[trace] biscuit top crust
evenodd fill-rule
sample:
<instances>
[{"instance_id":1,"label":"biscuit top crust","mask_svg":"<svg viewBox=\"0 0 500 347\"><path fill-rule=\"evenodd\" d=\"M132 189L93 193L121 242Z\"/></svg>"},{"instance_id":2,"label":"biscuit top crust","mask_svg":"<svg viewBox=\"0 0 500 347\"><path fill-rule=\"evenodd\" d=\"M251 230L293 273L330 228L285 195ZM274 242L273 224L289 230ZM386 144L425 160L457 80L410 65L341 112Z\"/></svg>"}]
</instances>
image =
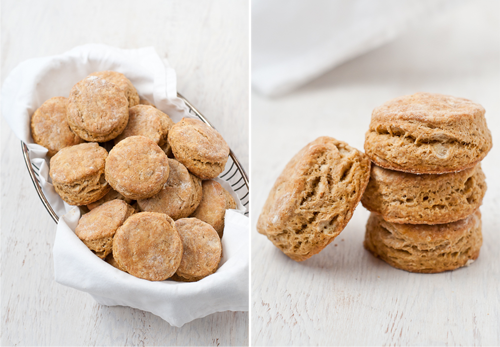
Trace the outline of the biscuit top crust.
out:
<instances>
[{"instance_id":1,"label":"biscuit top crust","mask_svg":"<svg viewBox=\"0 0 500 347\"><path fill-rule=\"evenodd\" d=\"M131 195L142 195L150 191L154 191L158 192L157 186L162 185L168 180L169 170L168 158L158 145L150 139L143 136L132 136L123 140L113 147L106 161L106 177L111 176L110 180L115 184L114 188L123 194L123 192L127 192Z\"/></svg>"},{"instance_id":2,"label":"biscuit top crust","mask_svg":"<svg viewBox=\"0 0 500 347\"><path fill-rule=\"evenodd\" d=\"M168 179L162 190L157 194L150 198L138 201L139 206L144 210L160 212L160 211L175 219L179 218L177 216L181 210L188 207L187 205L192 204L193 196L196 191L195 183L186 167L176 160L168 158L168 161L170 170Z\"/></svg>"},{"instance_id":3,"label":"biscuit top crust","mask_svg":"<svg viewBox=\"0 0 500 347\"><path fill-rule=\"evenodd\" d=\"M231 203L227 201L227 196L224 189L220 184L220 183L214 180L206 180L202 182L202 199L197 209L192 216L214 225L216 222L223 221L226 209Z\"/></svg>"},{"instance_id":4,"label":"biscuit top crust","mask_svg":"<svg viewBox=\"0 0 500 347\"><path fill-rule=\"evenodd\" d=\"M139 135L147 137L154 141L158 145L162 137L162 122L160 116L157 114L158 110L150 106L136 105L136 106L129 108L129 118L128 123L123 132L114 139L115 145L127 137Z\"/></svg>"},{"instance_id":5,"label":"biscuit top crust","mask_svg":"<svg viewBox=\"0 0 500 347\"><path fill-rule=\"evenodd\" d=\"M382 227L394 233L402 235L405 241L415 245L418 245L419 249L424 249L426 244L432 249L436 243L446 242L452 244L471 230L479 228L481 221L481 214L479 210L476 210L475 212L466 218L455 222L443 224L430 225L418 224L399 224L387 222L377 215L376 217Z\"/></svg>"},{"instance_id":6,"label":"biscuit top crust","mask_svg":"<svg viewBox=\"0 0 500 347\"><path fill-rule=\"evenodd\" d=\"M135 88L129 79L122 74L118 72L112 71L102 71L100 72L96 72L89 75L90 76L96 76L106 80L114 84L118 89L124 93L127 98L130 108L140 103L140 98Z\"/></svg>"},{"instance_id":7,"label":"biscuit top crust","mask_svg":"<svg viewBox=\"0 0 500 347\"><path fill-rule=\"evenodd\" d=\"M105 149L101 147L96 143L83 143L74 146L62 148L50 161L50 176L54 182L61 184L70 184L78 180L94 175L103 170L108 153Z\"/></svg>"},{"instance_id":8,"label":"biscuit top crust","mask_svg":"<svg viewBox=\"0 0 500 347\"><path fill-rule=\"evenodd\" d=\"M474 119L484 116L485 110L482 106L467 99L450 96L446 95L420 92L412 95L403 96L393 99L374 109L372 116L372 121L389 119L414 120L434 124L447 123L451 121L465 119Z\"/></svg>"},{"instance_id":9,"label":"biscuit top crust","mask_svg":"<svg viewBox=\"0 0 500 347\"><path fill-rule=\"evenodd\" d=\"M75 234L82 240L95 240L113 236L118 228L123 224L128 217L134 213L134 209L122 200L112 200L94 209L88 213L82 216L75 230Z\"/></svg>"},{"instance_id":10,"label":"biscuit top crust","mask_svg":"<svg viewBox=\"0 0 500 347\"><path fill-rule=\"evenodd\" d=\"M183 152L188 153L192 158L212 161L221 161L226 160L229 154L229 146L218 132L200 120L188 118L183 118L180 122L176 123L170 130L168 137L171 145L176 147Z\"/></svg>"},{"instance_id":11,"label":"biscuit top crust","mask_svg":"<svg viewBox=\"0 0 500 347\"><path fill-rule=\"evenodd\" d=\"M122 91L110 82L97 76L88 76L73 87L70 93L68 107L68 116L71 123L84 130L92 134L96 134L103 136L110 134L117 128L128 121L128 103L127 99Z\"/></svg>"},{"instance_id":12,"label":"biscuit top crust","mask_svg":"<svg viewBox=\"0 0 500 347\"><path fill-rule=\"evenodd\" d=\"M62 148L78 144L84 142L81 138L72 132L69 127L67 120L67 109L68 99L64 97L53 97L42 104L35 112L32 117L31 122L32 135L36 143L37 143L45 147L49 150L49 156L53 155Z\"/></svg>"},{"instance_id":13,"label":"biscuit top crust","mask_svg":"<svg viewBox=\"0 0 500 347\"><path fill-rule=\"evenodd\" d=\"M182 258L183 251L182 242L173 220L163 213L142 212L133 215L127 219L123 225L118 229L114 237L113 246L113 255L115 259L121 267L134 276L144 279L156 281L164 280L172 276L178 268Z\"/></svg>"},{"instance_id":14,"label":"biscuit top crust","mask_svg":"<svg viewBox=\"0 0 500 347\"><path fill-rule=\"evenodd\" d=\"M213 227L207 223L195 218L184 218L176 221L175 225L181 237L183 244L183 256L177 274L185 278L206 276L212 273L217 267L220 261L222 249L221 241L217 233Z\"/></svg>"}]
</instances>

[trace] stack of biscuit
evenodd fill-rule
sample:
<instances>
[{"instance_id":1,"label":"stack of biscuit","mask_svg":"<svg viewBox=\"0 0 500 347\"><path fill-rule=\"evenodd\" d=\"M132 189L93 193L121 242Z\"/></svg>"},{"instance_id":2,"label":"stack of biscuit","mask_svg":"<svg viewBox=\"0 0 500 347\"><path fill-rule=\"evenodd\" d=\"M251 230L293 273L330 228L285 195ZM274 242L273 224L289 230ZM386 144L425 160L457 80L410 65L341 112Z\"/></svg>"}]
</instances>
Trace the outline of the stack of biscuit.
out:
<instances>
[{"instance_id":1,"label":"stack of biscuit","mask_svg":"<svg viewBox=\"0 0 500 347\"><path fill-rule=\"evenodd\" d=\"M229 154L229 147L218 132L199 120L185 118L176 123L150 103L140 98L133 84L122 74L112 71L95 72L78 83L70 90L69 98L57 97L48 100L32 115L31 128L34 141L47 148L50 159L50 176L55 190L66 203L84 208L84 213L74 232L93 253L117 268L139 278L156 281L172 278L181 281L196 281L217 271L222 254L221 238L223 233L225 210L237 207L233 197L214 179L224 170Z\"/></svg>"},{"instance_id":2,"label":"stack of biscuit","mask_svg":"<svg viewBox=\"0 0 500 347\"><path fill-rule=\"evenodd\" d=\"M371 213L367 224L364 245L366 249L392 266L411 272L436 273L455 269L468 265L478 257L482 243L480 206L486 190L485 177L480 163L492 147L492 138L486 124L484 107L467 99L431 93L418 93L413 95L396 98L373 110L369 131L365 139L365 152L373 163L369 182L361 202Z\"/></svg>"}]
</instances>

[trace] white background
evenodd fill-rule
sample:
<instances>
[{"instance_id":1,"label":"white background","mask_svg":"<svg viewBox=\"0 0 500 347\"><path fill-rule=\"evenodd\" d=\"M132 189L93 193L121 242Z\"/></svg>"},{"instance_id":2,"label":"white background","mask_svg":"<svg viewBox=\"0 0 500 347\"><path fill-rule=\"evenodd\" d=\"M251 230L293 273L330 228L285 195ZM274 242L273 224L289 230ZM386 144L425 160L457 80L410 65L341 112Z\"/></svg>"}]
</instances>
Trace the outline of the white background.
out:
<instances>
[{"instance_id":1,"label":"white background","mask_svg":"<svg viewBox=\"0 0 500 347\"><path fill-rule=\"evenodd\" d=\"M497 218L500 207L500 40L500 1L476 1L455 10L445 17L424 24L388 44L338 67L311 83L282 98L269 99L252 93L252 268L251 344L256 345L500 345L500 223ZM488 125L493 134L494 147L482 164L489 187L482 206L484 242L479 259L469 267L440 274L414 274L395 269L371 256L362 246L368 213L360 204L347 228L324 251L301 263L293 262L255 230L256 221L270 189L287 162L297 151L318 136L329 135L362 150L373 108L392 98L419 91L435 92L469 98L485 106Z\"/></svg>"},{"instance_id":2,"label":"white background","mask_svg":"<svg viewBox=\"0 0 500 347\"><path fill-rule=\"evenodd\" d=\"M29 58L59 54L84 43L103 43L123 48L154 46L160 56L167 59L177 72L178 90L202 112L224 137L247 171L248 166L249 18L249 1L214 0L210 1L97 1L71 1L55 0L48 2L17 0L3 0L1 17L2 41L1 81L19 63ZM1 282L2 324L1 345L248 345L248 312L222 312L194 321L178 329L149 313L126 307L108 307L99 305L87 294L59 285L53 281L53 267L52 250L56 226L42 205L31 182L23 161L19 142L2 117L1 122L1 236L2 249Z\"/></svg>"}]
</instances>

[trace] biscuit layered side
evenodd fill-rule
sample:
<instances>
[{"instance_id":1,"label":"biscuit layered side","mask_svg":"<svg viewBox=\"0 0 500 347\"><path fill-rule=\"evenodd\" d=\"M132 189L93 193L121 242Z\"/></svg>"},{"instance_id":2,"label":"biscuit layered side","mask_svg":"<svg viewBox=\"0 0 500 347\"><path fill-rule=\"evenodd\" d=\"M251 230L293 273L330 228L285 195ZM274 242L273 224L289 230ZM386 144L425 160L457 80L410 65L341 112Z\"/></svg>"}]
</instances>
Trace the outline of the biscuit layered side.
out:
<instances>
[{"instance_id":1,"label":"biscuit layered side","mask_svg":"<svg viewBox=\"0 0 500 347\"><path fill-rule=\"evenodd\" d=\"M482 241L479 209L487 188L480 162L492 147L491 134L486 124L484 107L466 99L438 94L418 93L413 95L396 98L374 109L370 126L366 135L365 148L367 154L373 162L369 183L362 200L363 206L372 212L366 228L365 249L394 267L413 272L433 273L451 270L467 265L478 257Z\"/></svg>"},{"instance_id":2,"label":"biscuit layered side","mask_svg":"<svg viewBox=\"0 0 500 347\"><path fill-rule=\"evenodd\" d=\"M345 143L329 137L320 137L306 146L293 157L276 181L263 208L257 224L258 232L267 236L273 243L277 247L293 260L303 261L318 253L328 245L344 228L352 216L354 210L359 202L369 180L370 160L362 153Z\"/></svg>"}]
</instances>

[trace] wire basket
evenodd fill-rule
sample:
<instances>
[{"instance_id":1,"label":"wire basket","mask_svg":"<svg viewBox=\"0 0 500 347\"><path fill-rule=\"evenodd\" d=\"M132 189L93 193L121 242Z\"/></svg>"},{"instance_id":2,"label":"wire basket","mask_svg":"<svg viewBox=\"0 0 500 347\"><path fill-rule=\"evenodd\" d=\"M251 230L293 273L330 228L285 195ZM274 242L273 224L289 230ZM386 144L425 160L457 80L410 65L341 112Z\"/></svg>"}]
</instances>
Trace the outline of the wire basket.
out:
<instances>
[{"instance_id":1,"label":"wire basket","mask_svg":"<svg viewBox=\"0 0 500 347\"><path fill-rule=\"evenodd\" d=\"M245 215L248 216L249 196L249 181L246 173L234 153L230 149L229 157L224 170L219 176L219 178L229 183L237 195L242 205L246 208ZM30 161L29 150L25 143L21 140L21 144L24 160L29 174L38 195L46 209L54 221L58 224L59 217L54 210L43 193L39 180L39 168ZM189 110L189 112L211 127L213 127L207 119L184 97L178 93L178 97L184 101Z\"/></svg>"}]
</instances>

